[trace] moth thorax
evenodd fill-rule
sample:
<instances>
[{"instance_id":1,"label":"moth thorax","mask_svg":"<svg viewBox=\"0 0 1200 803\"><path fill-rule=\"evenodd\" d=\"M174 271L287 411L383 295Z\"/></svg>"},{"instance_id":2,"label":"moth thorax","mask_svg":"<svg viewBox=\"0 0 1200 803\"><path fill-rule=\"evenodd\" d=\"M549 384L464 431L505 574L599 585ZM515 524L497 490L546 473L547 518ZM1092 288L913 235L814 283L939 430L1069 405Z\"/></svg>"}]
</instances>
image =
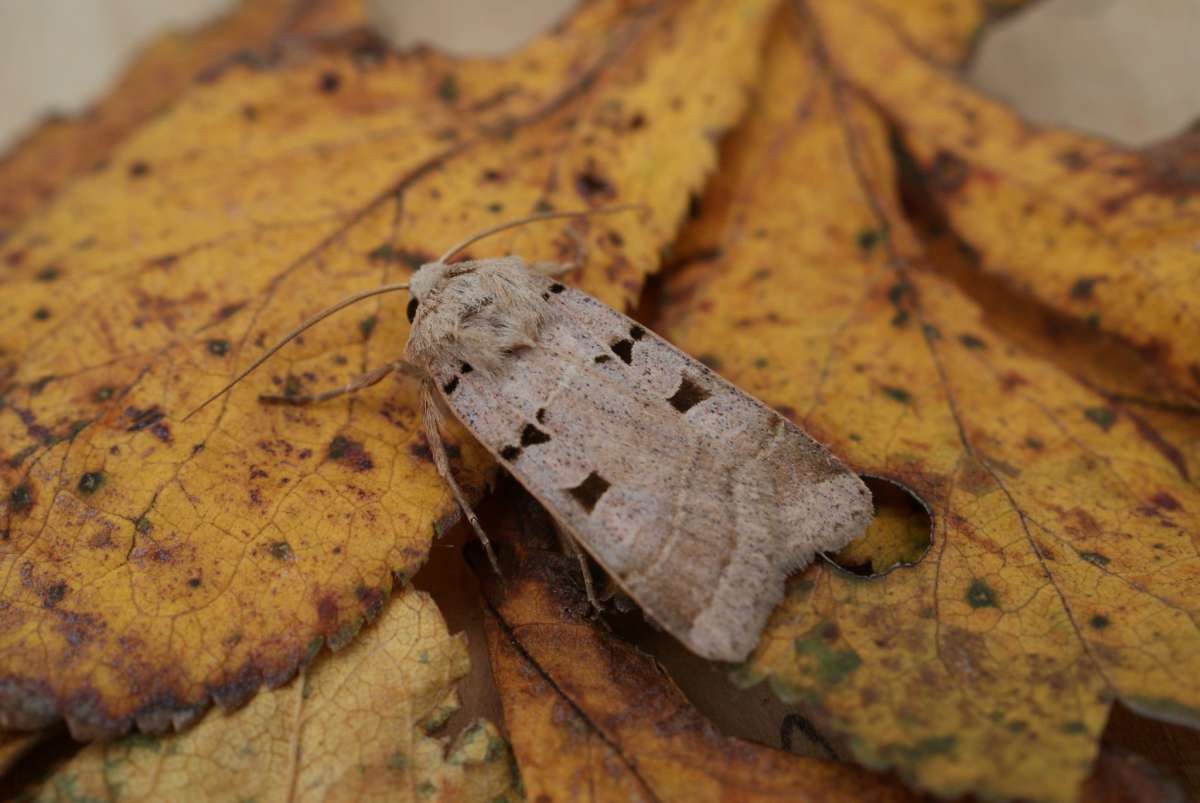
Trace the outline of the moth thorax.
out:
<instances>
[{"instance_id":1,"label":"moth thorax","mask_svg":"<svg viewBox=\"0 0 1200 803\"><path fill-rule=\"evenodd\" d=\"M534 345L547 312L540 280L528 273L523 261L510 257L459 263L450 265L432 264L422 267L413 278L413 296L419 299L420 309L409 344L410 356L427 364L438 356L447 355L487 371L497 369L514 351Z\"/></svg>"}]
</instances>

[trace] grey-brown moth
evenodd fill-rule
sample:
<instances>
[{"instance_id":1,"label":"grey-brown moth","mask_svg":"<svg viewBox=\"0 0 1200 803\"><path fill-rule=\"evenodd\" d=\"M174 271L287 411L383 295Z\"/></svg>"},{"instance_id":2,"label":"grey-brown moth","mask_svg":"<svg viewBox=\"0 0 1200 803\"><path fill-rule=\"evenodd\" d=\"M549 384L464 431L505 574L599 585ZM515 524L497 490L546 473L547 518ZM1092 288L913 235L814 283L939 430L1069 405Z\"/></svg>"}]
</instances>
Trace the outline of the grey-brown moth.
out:
<instances>
[{"instance_id":1,"label":"grey-brown moth","mask_svg":"<svg viewBox=\"0 0 1200 803\"><path fill-rule=\"evenodd\" d=\"M436 466L496 565L483 530L452 475L439 432L444 414L454 415L551 514L570 541L581 545L654 621L703 658L740 662L754 648L768 616L782 597L786 575L808 564L818 552L837 550L862 533L872 517L871 493L854 473L795 425L636 322L555 278L573 266L527 262L516 256L454 262L451 257L482 237L534 220L583 216L594 212L542 214L482 231L419 268L405 284L387 285L350 297L304 322L204 404L225 392L301 331L350 304L381 293L409 289L408 314L412 327L403 358L352 380L347 386L289 403L318 401L365 387L398 370L422 382L422 418Z\"/></svg>"}]
</instances>

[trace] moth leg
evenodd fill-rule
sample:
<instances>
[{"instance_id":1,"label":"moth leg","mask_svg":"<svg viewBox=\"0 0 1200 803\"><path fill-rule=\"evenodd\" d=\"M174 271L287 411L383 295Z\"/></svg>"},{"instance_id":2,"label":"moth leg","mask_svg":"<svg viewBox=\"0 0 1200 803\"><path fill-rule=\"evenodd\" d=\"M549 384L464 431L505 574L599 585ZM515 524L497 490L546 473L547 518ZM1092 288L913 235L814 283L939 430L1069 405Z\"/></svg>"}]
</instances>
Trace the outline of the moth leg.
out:
<instances>
[{"instance_id":1,"label":"moth leg","mask_svg":"<svg viewBox=\"0 0 1200 803\"><path fill-rule=\"evenodd\" d=\"M578 562L583 579L587 598L594 612L598 614L604 612L594 589L590 567L585 554L574 537L561 529L555 528L565 552L572 553Z\"/></svg>"},{"instance_id":2,"label":"moth leg","mask_svg":"<svg viewBox=\"0 0 1200 803\"><path fill-rule=\"evenodd\" d=\"M579 268L586 262L589 248L588 243L582 235L574 229L567 229L567 233L575 245L575 256L571 261L564 263L553 261L540 261L531 263L528 267L531 273L552 277L557 277L575 270Z\"/></svg>"},{"instance_id":3,"label":"moth leg","mask_svg":"<svg viewBox=\"0 0 1200 803\"><path fill-rule=\"evenodd\" d=\"M447 455L440 433L440 415L433 386L427 376L422 384L421 403L421 414L426 436L438 473L449 487L458 505L467 519L484 548L490 563L497 574L503 576L498 561L492 549L490 541L452 474Z\"/></svg>"},{"instance_id":4,"label":"moth leg","mask_svg":"<svg viewBox=\"0 0 1200 803\"><path fill-rule=\"evenodd\" d=\"M351 379L345 386L314 394L294 395L275 395L265 394L258 397L260 402L268 404L283 404L297 406L323 402L341 395L355 392L377 383L393 372L412 374L414 367L402 361L395 361L381 366Z\"/></svg>"}]
</instances>

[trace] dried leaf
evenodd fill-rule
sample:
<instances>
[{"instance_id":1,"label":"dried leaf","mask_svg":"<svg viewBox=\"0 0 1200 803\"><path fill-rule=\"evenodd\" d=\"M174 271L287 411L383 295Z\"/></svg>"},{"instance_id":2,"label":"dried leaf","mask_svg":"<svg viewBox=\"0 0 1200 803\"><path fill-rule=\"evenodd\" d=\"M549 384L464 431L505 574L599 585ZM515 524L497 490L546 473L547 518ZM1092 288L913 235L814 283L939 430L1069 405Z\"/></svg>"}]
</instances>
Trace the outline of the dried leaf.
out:
<instances>
[{"instance_id":1,"label":"dried leaf","mask_svg":"<svg viewBox=\"0 0 1200 803\"><path fill-rule=\"evenodd\" d=\"M678 251L701 259L666 284L659 328L735 382L787 414L864 472L897 480L925 500L934 521L933 546L918 564L865 580L818 564L798 578L740 677L749 684L765 678L779 694L802 705L820 725L843 737L859 761L876 768L893 767L914 784L947 797L971 791L983 797L1074 801L1092 764L1111 700L1118 697L1141 711L1183 722L1200 722L1200 640L1196 632L1198 563L1193 542L1200 496L1156 434L1052 362L1027 352L988 324L976 302L932 270L896 199L897 172L883 118L830 73L830 52L874 58L876 38L828 39L824 21L856 3L806 3L807 21L778 26L769 47L761 101L724 149L721 172L700 204L701 216L684 235ZM954 118L956 112L929 92L919 98L925 116ZM912 75L915 54L891 49L889 68L897 76ZM1062 239L1059 263L1079 264L1081 256ZM1196 295L1181 285L1177 300L1191 304Z\"/></svg>"},{"instance_id":2,"label":"dried leaf","mask_svg":"<svg viewBox=\"0 0 1200 803\"><path fill-rule=\"evenodd\" d=\"M493 725L481 720L464 730L451 746L427 733L426 721L442 707L457 708L454 684L468 672L467 648L463 636L450 636L431 597L410 589L391 602L381 619L341 654L324 656L289 685L260 695L234 714L210 716L184 734L159 738L135 734L115 742L90 744L55 772L31 797L35 800L85 800L150 799L197 801L229 799L234 789L240 800L438 800L487 801L520 799L507 745Z\"/></svg>"},{"instance_id":3,"label":"dried leaf","mask_svg":"<svg viewBox=\"0 0 1200 803\"><path fill-rule=\"evenodd\" d=\"M72 179L100 163L120 141L177 97L204 70L232 57L267 59L289 37L339 30L366 21L361 0L243 0L238 10L192 33L169 33L161 36L138 55L109 95L84 115L46 120L0 160L0 240L15 228L20 221Z\"/></svg>"},{"instance_id":4,"label":"dried leaf","mask_svg":"<svg viewBox=\"0 0 1200 803\"><path fill-rule=\"evenodd\" d=\"M378 611L396 575L410 576L424 562L433 532L457 515L417 427L416 388L404 380L308 409L261 405L258 394L324 390L398 356L407 335L403 301L362 306L313 331L250 380L186 424L181 416L304 317L350 292L402 277L441 248L488 224L547 208L568 209L639 200L651 211L613 215L579 227L591 247L578 284L617 306L635 297L716 157L713 139L741 116L772 2L590 2L564 25L506 59L456 61L426 50L400 56L344 50L256 72L237 64L191 92L115 151L107 168L80 181L0 246L5 272L0 298L0 577L0 725L32 729L64 716L79 737L122 733L134 723L151 733L196 716L211 698L228 707L246 700L263 683L279 686L321 640L340 648ZM559 225L544 224L472 249L478 255L515 250L532 259L571 259L576 246ZM451 454L460 482L478 491L491 471L480 447L459 434Z\"/></svg>"},{"instance_id":5,"label":"dried leaf","mask_svg":"<svg viewBox=\"0 0 1200 803\"><path fill-rule=\"evenodd\" d=\"M554 537L543 531L521 533L521 563L500 582L487 568L479 571L490 606L486 624L491 664L526 794L534 800L634 800L681 801L728 800L751 801L911 801L917 799L902 788L853 766L790 754L722 735L694 709L653 659L589 621L590 610L574 560L546 549ZM513 520L492 529L500 536L514 528Z\"/></svg>"},{"instance_id":6,"label":"dried leaf","mask_svg":"<svg viewBox=\"0 0 1200 803\"><path fill-rule=\"evenodd\" d=\"M917 57L871 5L853 1L814 4L835 67L889 114L956 234L978 251L981 267L1064 316L1131 342L1193 404L1200 404L1200 358L1194 345L1200 342L1200 273L1195 268L1200 241L1200 173L1193 148L1128 151L1105 141L1065 131L1035 130L1004 106L969 89L955 76Z\"/></svg>"}]
</instances>

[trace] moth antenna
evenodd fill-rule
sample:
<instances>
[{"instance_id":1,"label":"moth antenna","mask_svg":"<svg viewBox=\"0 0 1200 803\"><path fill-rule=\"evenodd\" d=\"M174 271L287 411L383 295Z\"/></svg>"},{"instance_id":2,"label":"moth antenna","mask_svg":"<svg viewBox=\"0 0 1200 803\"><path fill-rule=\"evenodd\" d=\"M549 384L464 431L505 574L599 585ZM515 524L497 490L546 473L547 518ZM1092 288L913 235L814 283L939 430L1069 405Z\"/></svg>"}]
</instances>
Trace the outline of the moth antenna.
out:
<instances>
[{"instance_id":1,"label":"moth antenna","mask_svg":"<svg viewBox=\"0 0 1200 803\"><path fill-rule=\"evenodd\" d=\"M624 211L639 210L646 211L647 207L643 204L622 204L598 209L540 213L498 224L472 235L448 250L439 258L438 262L445 263L459 252L477 241L506 230L535 222L552 219L571 218L582 218L594 215L600 215L611 214Z\"/></svg>"},{"instance_id":2,"label":"moth antenna","mask_svg":"<svg viewBox=\"0 0 1200 803\"><path fill-rule=\"evenodd\" d=\"M307 319L292 330L270 348L232 380L187 414L182 420L186 421L209 404L233 388L284 346L303 332L336 312L361 301L375 296L408 289L409 284L405 282L385 285L352 295L317 313Z\"/></svg>"}]
</instances>

